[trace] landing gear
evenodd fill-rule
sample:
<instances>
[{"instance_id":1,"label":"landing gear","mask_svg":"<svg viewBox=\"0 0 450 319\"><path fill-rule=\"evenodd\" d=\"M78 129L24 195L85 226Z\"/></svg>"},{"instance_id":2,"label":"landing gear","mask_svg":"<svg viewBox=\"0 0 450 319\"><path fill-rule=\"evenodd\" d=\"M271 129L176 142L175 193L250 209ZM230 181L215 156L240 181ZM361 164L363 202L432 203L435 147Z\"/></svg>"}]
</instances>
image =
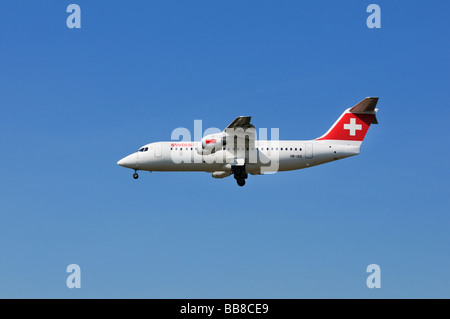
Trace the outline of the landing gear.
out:
<instances>
[{"instance_id":1,"label":"landing gear","mask_svg":"<svg viewBox=\"0 0 450 319\"><path fill-rule=\"evenodd\" d=\"M135 174L134 172L133 177L135 179L138 179L139 176L135 170Z\"/></svg>"},{"instance_id":2,"label":"landing gear","mask_svg":"<svg viewBox=\"0 0 450 319\"><path fill-rule=\"evenodd\" d=\"M233 167L232 168L232 173L233 173L238 185L242 187L243 186L245 185L245 179L249 178L248 177L248 175L245 171L245 167L243 166L235 166Z\"/></svg>"},{"instance_id":3,"label":"landing gear","mask_svg":"<svg viewBox=\"0 0 450 319\"><path fill-rule=\"evenodd\" d=\"M241 177L240 177L235 180L237 180L237 184L242 187L243 186L245 185L245 179Z\"/></svg>"},{"instance_id":4,"label":"landing gear","mask_svg":"<svg viewBox=\"0 0 450 319\"><path fill-rule=\"evenodd\" d=\"M235 176L237 175L241 175L243 172L243 167L237 166L234 168L234 172Z\"/></svg>"}]
</instances>

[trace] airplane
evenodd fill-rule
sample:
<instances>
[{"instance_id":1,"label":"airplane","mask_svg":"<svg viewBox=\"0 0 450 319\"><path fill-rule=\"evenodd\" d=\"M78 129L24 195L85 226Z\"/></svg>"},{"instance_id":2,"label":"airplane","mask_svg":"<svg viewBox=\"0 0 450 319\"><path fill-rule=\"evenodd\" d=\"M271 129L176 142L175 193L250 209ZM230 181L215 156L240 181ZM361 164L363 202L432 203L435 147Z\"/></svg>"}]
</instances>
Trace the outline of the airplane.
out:
<instances>
[{"instance_id":1,"label":"airplane","mask_svg":"<svg viewBox=\"0 0 450 319\"><path fill-rule=\"evenodd\" d=\"M119 160L116 164L134 170L133 179L139 178L137 171L198 171L211 173L213 178L223 178L233 175L239 186L244 186L249 174L256 175L302 169L330 162L359 154L362 142L371 124L379 124L376 117L378 97L367 97L353 107L346 109L326 133L314 140L257 140L255 127L250 123L251 116L239 116L221 132L205 136L199 141L169 141L157 142L144 145L135 152Z\"/></svg>"}]
</instances>

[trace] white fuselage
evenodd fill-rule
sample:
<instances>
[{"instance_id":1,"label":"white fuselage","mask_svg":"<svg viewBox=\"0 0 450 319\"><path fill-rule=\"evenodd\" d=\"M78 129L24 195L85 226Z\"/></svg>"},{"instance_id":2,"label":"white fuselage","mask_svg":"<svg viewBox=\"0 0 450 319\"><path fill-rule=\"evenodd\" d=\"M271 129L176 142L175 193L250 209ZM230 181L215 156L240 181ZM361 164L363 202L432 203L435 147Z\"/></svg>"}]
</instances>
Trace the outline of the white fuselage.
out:
<instances>
[{"instance_id":1,"label":"white fuselage","mask_svg":"<svg viewBox=\"0 0 450 319\"><path fill-rule=\"evenodd\" d=\"M156 171L189 171L222 172L226 175L213 177L227 177L232 165L241 165L245 164L247 172L251 174L260 174L265 172L286 171L300 169L309 167L360 154L360 142L354 141L318 140L267 141L261 140L255 142L255 148L229 148L225 147L210 155L200 155L197 151L200 142L157 142L148 144L140 148L140 150L122 159L120 165L137 170ZM242 158L242 162L236 162L236 158Z\"/></svg>"}]
</instances>

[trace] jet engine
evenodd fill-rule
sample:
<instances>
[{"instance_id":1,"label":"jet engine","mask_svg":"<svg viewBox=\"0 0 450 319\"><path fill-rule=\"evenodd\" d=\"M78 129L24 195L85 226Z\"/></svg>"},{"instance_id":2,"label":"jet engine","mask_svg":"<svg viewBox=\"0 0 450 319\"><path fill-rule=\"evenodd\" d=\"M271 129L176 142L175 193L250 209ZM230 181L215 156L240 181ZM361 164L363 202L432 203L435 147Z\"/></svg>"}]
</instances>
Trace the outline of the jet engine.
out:
<instances>
[{"instance_id":1,"label":"jet engine","mask_svg":"<svg viewBox=\"0 0 450 319\"><path fill-rule=\"evenodd\" d=\"M215 134L211 134L206 136L198 143L197 152L201 155L206 155L213 154L217 151L222 149L226 144L226 134L222 132L222 133Z\"/></svg>"},{"instance_id":2,"label":"jet engine","mask_svg":"<svg viewBox=\"0 0 450 319\"><path fill-rule=\"evenodd\" d=\"M212 173L212 177L215 178L223 178L227 177L231 175L231 172L225 171L216 171Z\"/></svg>"}]
</instances>

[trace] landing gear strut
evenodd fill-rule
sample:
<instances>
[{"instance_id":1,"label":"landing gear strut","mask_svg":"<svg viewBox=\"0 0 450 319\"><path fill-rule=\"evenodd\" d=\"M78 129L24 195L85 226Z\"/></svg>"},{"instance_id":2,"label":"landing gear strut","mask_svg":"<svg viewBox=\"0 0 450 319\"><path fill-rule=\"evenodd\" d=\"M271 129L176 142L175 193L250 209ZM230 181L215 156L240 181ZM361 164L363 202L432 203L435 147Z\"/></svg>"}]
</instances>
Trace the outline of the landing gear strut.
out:
<instances>
[{"instance_id":1,"label":"landing gear strut","mask_svg":"<svg viewBox=\"0 0 450 319\"><path fill-rule=\"evenodd\" d=\"M136 169L134 175L133 173L133 178L136 179L138 179L139 175L138 176Z\"/></svg>"},{"instance_id":2,"label":"landing gear strut","mask_svg":"<svg viewBox=\"0 0 450 319\"><path fill-rule=\"evenodd\" d=\"M245 166L236 166L232 167L232 173L233 173L238 185L242 187L243 186L245 185L245 179L249 178L248 177L248 175L245 171Z\"/></svg>"}]
</instances>

